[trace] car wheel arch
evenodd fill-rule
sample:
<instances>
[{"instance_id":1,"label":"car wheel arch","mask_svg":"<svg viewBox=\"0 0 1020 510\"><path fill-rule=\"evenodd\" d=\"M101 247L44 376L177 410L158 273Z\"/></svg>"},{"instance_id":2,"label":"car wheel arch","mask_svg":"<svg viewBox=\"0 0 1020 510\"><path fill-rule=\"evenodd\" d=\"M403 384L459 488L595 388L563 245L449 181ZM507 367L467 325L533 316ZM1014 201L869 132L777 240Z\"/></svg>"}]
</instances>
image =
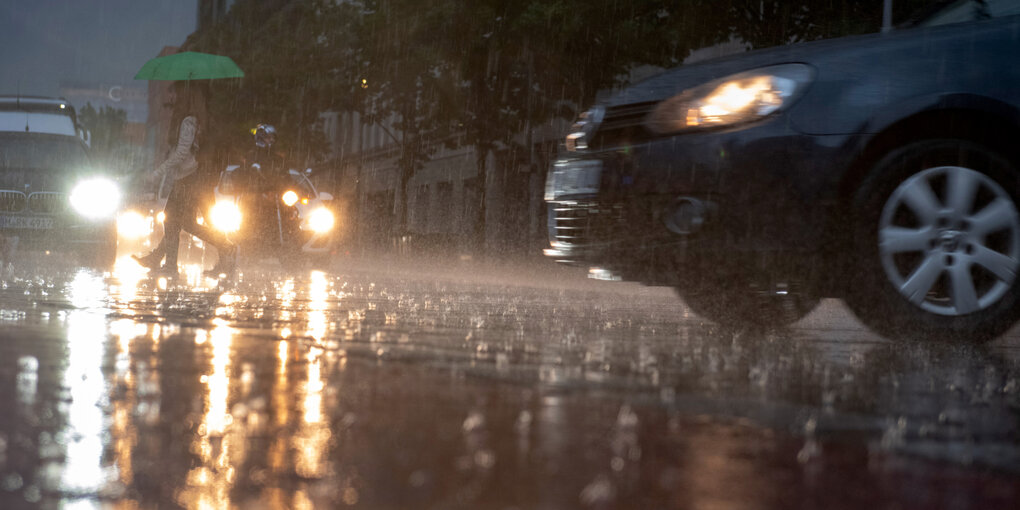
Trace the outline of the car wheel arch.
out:
<instances>
[{"instance_id":1,"label":"car wheel arch","mask_svg":"<svg viewBox=\"0 0 1020 510\"><path fill-rule=\"evenodd\" d=\"M988 146L1005 155L1020 169L1020 147L1015 142L1020 136L1020 111L1010 106L995 113L987 108L944 108L923 110L891 123L875 134L868 137L859 148L857 156L839 181L836 214L846 210L860 185L884 156L897 149L915 142L938 139L953 139L969 141ZM834 218L838 222L843 218Z\"/></svg>"},{"instance_id":2,"label":"car wheel arch","mask_svg":"<svg viewBox=\"0 0 1020 510\"><path fill-rule=\"evenodd\" d=\"M1014 141L1020 136L1020 107L989 97L969 94L949 94L941 96L901 103L899 108L868 120L859 132L866 135L855 159L841 179L839 196L844 199L853 195L857 187L881 158L900 147L916 142L931 139L956 139L970 141L986 145L1006 155L1016 163L1020 162L1020 151Z\"/></svg>"}]
</instances>

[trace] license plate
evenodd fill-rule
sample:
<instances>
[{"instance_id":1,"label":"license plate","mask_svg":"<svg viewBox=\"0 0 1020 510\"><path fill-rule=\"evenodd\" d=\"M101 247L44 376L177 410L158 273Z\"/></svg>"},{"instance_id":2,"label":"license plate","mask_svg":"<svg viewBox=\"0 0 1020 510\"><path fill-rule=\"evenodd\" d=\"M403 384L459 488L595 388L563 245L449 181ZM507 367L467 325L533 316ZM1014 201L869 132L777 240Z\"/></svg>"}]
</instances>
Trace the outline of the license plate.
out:
<instances>
[{"instance_id":1,"label":"license plate","mask_svg":"<svg viewBox=\"0 0 1020 510\"><path fill-rule=\"evenodd\" d=\"M545 196L545 200L553 200L572 195L596 194L599 190L601 180L602 164L600 160L581 160L555 163L548 176Z\"/></svg>"},{"instance_id":2,"label":"license plate","mask_svg":"<svg viewBox=\"0 0 1020 510\"><path fill-rule=\"evenodd\" d=\"M19 216L14 216L0 215L0 228L15 229L52 229L54 224L53 218L45 217Z\"/></svg>"}]
</instances>

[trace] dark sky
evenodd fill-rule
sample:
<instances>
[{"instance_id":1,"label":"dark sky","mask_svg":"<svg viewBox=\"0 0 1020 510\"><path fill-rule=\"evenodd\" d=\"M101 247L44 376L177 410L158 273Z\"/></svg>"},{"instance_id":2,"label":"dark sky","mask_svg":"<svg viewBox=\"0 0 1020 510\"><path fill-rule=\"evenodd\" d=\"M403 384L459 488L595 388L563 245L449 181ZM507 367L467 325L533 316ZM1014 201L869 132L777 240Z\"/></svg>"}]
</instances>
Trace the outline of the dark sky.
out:
<instances>
[{"instance_id":1,"label":"dark sky","mask_svg":"<svg viewBox=\"0 0 1020 510\"><path fill-rule=\"evenodd\" d=\"M0 0L0 94L15 93L20 88L21 94L40 95L59 95L61 82L72 82L87 85L129 85L142 83L133 81L133 76L146 60L157 55L163 46L179 46L195 28L197 0Z\"/></svg>"}]
</instances>

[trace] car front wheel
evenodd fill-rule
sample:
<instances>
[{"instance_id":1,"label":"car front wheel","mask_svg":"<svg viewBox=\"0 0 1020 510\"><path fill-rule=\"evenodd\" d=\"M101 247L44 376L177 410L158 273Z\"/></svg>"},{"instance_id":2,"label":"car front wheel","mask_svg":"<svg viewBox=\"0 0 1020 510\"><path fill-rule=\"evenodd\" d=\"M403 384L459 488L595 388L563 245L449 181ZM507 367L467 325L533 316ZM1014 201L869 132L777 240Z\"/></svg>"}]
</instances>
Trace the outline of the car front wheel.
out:
<instances>
[{"instance_id":1,"label":"car front wheel","mask_svg":"<svg viewBox=\"0 0 1020 510\"><path fill-rule=\"evenodd\" d=\"M969 141L934 140L911 144L883 158L862 184L854 200L852 254L857 275L848 275L848 304L865 323L883 335L895 339L984 342L1004 333L1018 318L1017 272L1020 267L1020 215L1018 209L1016 168L997 152Z\"/></svg>"}]
</instances>

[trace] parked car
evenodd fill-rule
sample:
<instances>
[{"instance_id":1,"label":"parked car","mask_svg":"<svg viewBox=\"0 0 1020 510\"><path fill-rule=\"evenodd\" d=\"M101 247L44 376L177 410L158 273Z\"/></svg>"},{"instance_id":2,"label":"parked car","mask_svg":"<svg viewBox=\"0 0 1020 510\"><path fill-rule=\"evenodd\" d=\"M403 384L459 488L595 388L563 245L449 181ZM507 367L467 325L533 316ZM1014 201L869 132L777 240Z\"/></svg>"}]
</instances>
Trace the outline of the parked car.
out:
<instances>
[{"instance_id":1,"label":"parked car","mask_svg":"<svg viewBox=\"0 0 1020 510\"><path fill-rule=\"evenodd\" d=\"M820 41L755 51L676 68L627 89L584 113L566 138L563 155L550 170L546 188L551 246L545 254L560 261L591 267L592 275L672 286L694 311L716 321L774 326L794 321L809 312L820 297L842 297L866 325L891 338L985 341L1003 333L1020 316L1020 215L1018 211L1020 136L1020 1L988 0L984 2L956 2L909 27L885 33Z\"/></svg>"},{"instance_id":2,"label":"parked car","mask_svg":"<svg viewBox=\"0 0 1020 510\"><path fill-rule=\"evenodd\" d=\"M0 233L7 249L69 252L83 256L91 263L108 264L116 254L116 231L113 218L119 203L120 195L119 187L109 175L91 165L81 131L77 126L74 109L63 99L19 96L0 96Z\"/></svg>"}]
</instances>

